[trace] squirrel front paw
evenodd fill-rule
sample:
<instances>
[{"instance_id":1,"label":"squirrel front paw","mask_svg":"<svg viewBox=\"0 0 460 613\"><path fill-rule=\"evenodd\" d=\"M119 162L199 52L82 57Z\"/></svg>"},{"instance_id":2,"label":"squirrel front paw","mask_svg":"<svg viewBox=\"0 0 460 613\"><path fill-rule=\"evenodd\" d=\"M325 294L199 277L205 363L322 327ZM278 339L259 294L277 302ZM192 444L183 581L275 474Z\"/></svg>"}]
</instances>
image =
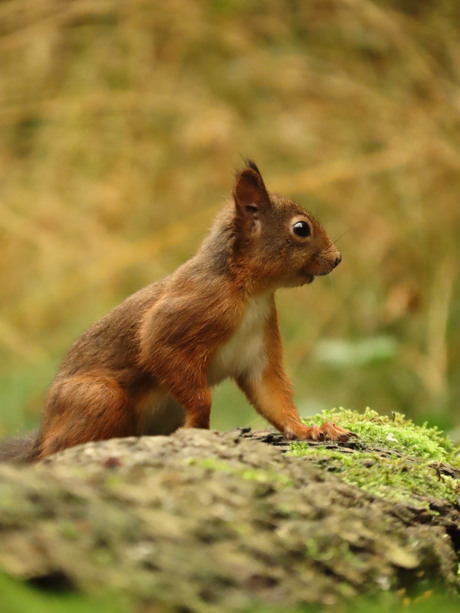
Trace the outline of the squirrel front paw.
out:
<instances>
[{"instance_id":1,"label":"squirrel front paw","mask_svg":"<svg viewBox=\"0 0 460 613\"><path fill-rule=\"evenodd\" d=\"M307 426L300 424L295 428L291 428L287 431L285 433L286 438L292 440L337 441L344 442L353 437L357 437L356 434L337 425L333 422L329 421L321 425Z\"/></svg>"}]
</instances>

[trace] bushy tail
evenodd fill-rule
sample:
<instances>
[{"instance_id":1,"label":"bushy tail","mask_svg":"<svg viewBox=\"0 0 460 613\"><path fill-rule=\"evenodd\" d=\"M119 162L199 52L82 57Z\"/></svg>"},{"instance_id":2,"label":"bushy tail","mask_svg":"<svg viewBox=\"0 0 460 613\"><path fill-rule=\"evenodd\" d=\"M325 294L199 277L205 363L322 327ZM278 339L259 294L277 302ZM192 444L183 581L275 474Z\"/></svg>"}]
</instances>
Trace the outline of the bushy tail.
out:
<instances>
[{"instance_id":1,"label":"bushy tail","mask_svg":"<svg viewBox=\"0 0 460 613\"><path fill-rule=\"evenodd\" d=\"M32 463L37 459L38 451L38 444L39 432L32 432L20 437L8 438L0 442L0 462L21 463Z\"/></svg>"}]
</instances>

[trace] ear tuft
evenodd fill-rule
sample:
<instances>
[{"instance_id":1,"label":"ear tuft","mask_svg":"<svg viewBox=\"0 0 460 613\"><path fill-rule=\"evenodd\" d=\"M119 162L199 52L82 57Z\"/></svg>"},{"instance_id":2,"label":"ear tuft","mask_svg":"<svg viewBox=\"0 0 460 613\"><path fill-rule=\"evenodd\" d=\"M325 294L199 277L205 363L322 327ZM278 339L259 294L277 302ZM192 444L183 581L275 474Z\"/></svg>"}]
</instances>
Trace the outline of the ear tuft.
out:
<instances>
[{"instance_id":1,"label":"ear tuft","mask_svg":"<svg viewBox=\"0 0 460 613\"><path fill-rule=\"evenodd\" d=\"M260 177L261 175L261 173L259 169L254 161L248 158L245 158L244 161L247 167L253 170L258 173Z\"/></svg>"}]
</instances>

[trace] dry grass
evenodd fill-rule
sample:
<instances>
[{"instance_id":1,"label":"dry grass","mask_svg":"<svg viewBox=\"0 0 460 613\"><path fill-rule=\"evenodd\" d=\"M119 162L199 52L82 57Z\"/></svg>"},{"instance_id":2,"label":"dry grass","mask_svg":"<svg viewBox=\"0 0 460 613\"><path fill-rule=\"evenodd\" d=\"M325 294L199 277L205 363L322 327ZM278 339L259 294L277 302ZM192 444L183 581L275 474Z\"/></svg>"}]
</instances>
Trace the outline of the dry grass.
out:
<instances>
[{"instance_id":1,"label":"dry grass","mask_svg":"<svg viewBox=\"0 0 460 613\"><path fill-rule=\"evenodd\" d=\"M332 0L311 3L275 1L261 9L259 3L239 1L171 0L167 3L114 1L5 0L0 6L0 160L2 171L0 198L1 279L0 356L2 362L1 397L5 431L37 416L47 384L60 357L77 334L133 290L171 271L194 250L231 183L232 170L244 155L256 158L271 189L294 196L321 219L344 251L344 263L337 272L309 288L280 295L288 367L295 381L299 404L305 412L336 404L404 411L418 419L425 415L449 427L456 423L460 337L456 324L459 289L457 281L460 175L460 58L459 19L455 2ZM221 427L250 419L221 407ZM225 387L220 403L234 403L238 400ZM324 343L325 339L341 339L341 343Z\"/></svg>"}]
</instances>

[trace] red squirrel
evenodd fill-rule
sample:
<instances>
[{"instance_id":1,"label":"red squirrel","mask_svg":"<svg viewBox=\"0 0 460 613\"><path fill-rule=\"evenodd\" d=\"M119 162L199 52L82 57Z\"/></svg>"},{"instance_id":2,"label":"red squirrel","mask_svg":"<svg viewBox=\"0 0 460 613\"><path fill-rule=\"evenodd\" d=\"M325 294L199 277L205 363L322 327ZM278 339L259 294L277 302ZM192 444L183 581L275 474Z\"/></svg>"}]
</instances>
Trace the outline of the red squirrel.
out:
<instances>
[{"instance_id":1,"label":"red squirrel","mask_svg":"<svg viewBox=\"0 0 460 613\"><path fill-rule=\"evenodd\" d=\"M315 276L328 274L341 262L341 254L317 220L292 200L267 191L261 173L254 162L248 160L245 167L236 177L231 198L217 217L211 231L195 255L164 280L151 284L132 295L82 335L70 349L47 393L42 426L37 435L6 441L0 451L0 460L32 462L77 444L117 437L169 434L180 428L210 428L211 387L228 377L233 378L259 413L289 439L314 439L347 440L352 434L331 422L318 426L304 426L293 402L291 384L282 366L282 346L274 297L277 288L299 286L311 283Z\"/></svg>"}]
</instances>

